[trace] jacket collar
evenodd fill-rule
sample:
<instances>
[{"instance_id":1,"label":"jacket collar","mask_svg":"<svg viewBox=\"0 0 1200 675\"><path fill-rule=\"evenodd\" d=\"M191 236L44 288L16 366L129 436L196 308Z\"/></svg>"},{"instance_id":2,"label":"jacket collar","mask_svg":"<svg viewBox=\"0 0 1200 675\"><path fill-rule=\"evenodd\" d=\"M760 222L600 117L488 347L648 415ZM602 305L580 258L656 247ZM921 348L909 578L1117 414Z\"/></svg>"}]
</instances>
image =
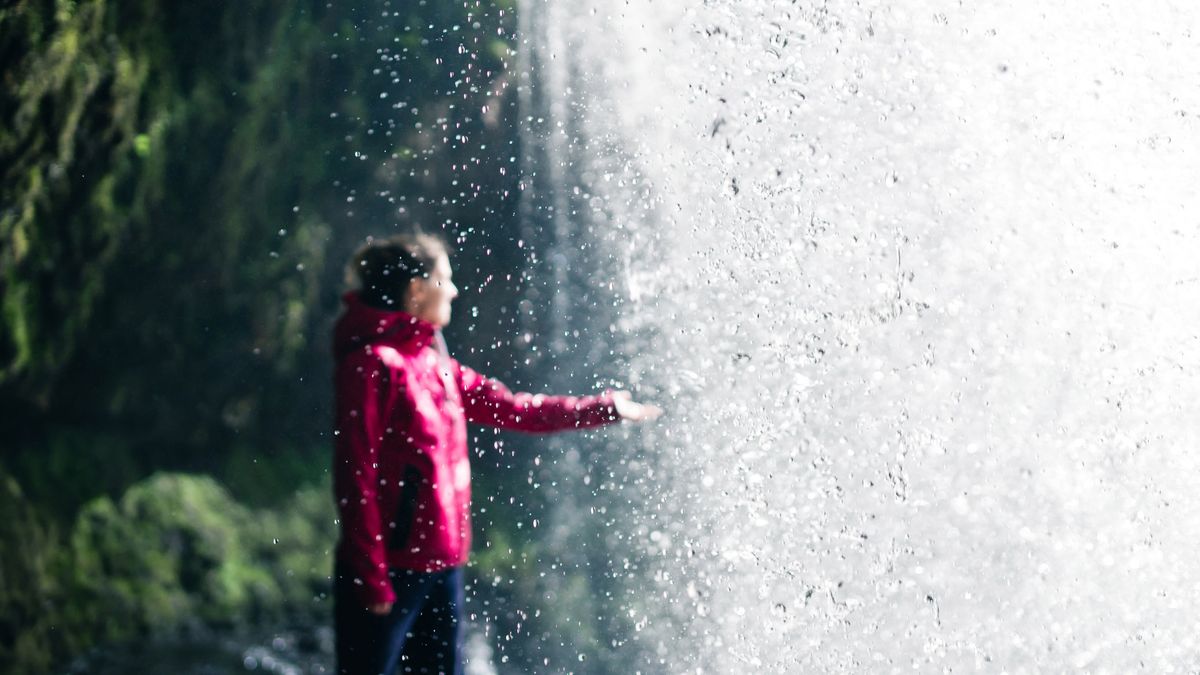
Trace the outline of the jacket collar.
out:
<instances>
[{"instance_id":1,"label":"jacket collar","mask_svg":"<svg viewBox=\"0 0 1200 675\"><path fill-rule=\"evenodd\" d=\"M403 312L378 309L363 302L358 293L353 291L342 295L346 307L335 328L335 354L339 358L367 345L387 345L406 353L415 353L432 344L436 338L439 329L436 325Z\"/></svg>"}]
</instances>

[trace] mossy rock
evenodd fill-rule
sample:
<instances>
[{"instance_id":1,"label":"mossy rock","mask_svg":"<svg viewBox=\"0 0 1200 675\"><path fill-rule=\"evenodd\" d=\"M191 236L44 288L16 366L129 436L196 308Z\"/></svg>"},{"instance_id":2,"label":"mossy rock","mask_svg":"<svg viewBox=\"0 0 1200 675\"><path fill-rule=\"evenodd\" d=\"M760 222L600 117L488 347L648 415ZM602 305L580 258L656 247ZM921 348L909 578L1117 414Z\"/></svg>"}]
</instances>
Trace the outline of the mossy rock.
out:
<instances>
[{"instance_id":1,"label":"mossy rock","mask_svg":"<svg viewBox=\"0 0 1200 675\"><path fill-rule=\"evenodd\" d=\"M242 540L252 521L250 511L233 501L226 490L209 477L177 474L158 474L130 488L117 505L104 497L93 501L81 513L71 540L78 584L91 598L94 604L134 632L147 632L196 623L225 623L245 618L253 605L277 604L282 596L275 579L253 560Z\"/></svg>"},{"instance_id":2,"label":"mossy rock","mask_svg":"<svg viewBox=\"0 0 1200 675\"><path fill-rule=\"evenodd\" d=\"M306 610L323 611L327 608L318 600L328 596L331 586L332 552L337 536L332 496L328 485L303 487L281 508L259 512L254 524L248 529L246 541L253 551L254 558L267 567L282 589L281 608L294 612Z\"/></svg>"}]
</instances>

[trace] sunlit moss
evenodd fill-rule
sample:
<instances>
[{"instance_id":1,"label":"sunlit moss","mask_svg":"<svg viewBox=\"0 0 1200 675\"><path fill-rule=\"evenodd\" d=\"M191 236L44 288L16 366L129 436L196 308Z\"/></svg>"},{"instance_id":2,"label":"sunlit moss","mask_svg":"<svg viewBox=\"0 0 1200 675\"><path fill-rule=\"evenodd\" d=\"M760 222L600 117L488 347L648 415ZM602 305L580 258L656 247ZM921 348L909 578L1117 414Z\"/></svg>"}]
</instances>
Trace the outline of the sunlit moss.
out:
<instances>
[{"instance_id":1,"label":"sunlit moss","mask_svg":"<svg viewBox=\"0 0 1200 675\"><path fill-rule=\"evenodd\" d=\"M114 626L102 629L101 639L116 639L183 627L198 621L212 625L282 616L285 611L311 611L313 597L327 591L333 507L324 488L304 490L279 510L251 511L234 500L226 490L209 477L161 473L134 486L116 503L103 496L83 508L70 536L77 592L72 602L82 603L84 616L110 616Z\"/></svg>"}]
</instances>

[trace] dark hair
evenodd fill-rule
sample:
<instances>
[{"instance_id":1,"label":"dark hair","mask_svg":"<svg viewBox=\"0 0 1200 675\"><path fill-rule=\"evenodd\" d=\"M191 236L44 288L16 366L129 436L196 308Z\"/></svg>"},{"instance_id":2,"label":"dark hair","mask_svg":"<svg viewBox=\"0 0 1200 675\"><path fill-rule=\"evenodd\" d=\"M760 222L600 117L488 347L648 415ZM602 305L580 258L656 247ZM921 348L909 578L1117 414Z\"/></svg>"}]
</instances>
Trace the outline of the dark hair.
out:
<instances>
[{"instance_id":1,"label":"dark hair","mask_svg":"<svg viewBox=\"0 0 1200 675\"><path fill-rule=\"evenodd\" d=\"M370 239L356 252L352 260L350 275L358 287L361 299L367 304L380 309L399 310L403 308L404 297L412 280L416 278L428 278L439 257L448 253L446 244L438 237L424 233L395 235L382 239Z\"/></svg>"}]
</instances>

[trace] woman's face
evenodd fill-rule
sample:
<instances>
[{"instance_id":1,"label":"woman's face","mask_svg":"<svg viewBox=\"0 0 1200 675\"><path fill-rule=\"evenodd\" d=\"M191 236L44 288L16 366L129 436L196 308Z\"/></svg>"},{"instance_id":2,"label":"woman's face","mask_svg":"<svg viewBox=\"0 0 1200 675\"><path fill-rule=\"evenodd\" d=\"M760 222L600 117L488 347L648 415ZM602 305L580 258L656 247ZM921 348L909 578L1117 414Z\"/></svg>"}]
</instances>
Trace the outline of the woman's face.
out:
<instances>
[{"instance_id":1,"label":"woman's face","mask_svg":"<svg viewBox=\"0 0 1200 675\"><path fill-rule=\"evenodd\" d=\"M441 327L448 325L451 317L451 304L458 294L458 290L452 280L452 270L447 256L443 253L438 258L428 277L413 279L410 284L406 305L406 311L413 316Z\"/></svg>"}]
</instances>

